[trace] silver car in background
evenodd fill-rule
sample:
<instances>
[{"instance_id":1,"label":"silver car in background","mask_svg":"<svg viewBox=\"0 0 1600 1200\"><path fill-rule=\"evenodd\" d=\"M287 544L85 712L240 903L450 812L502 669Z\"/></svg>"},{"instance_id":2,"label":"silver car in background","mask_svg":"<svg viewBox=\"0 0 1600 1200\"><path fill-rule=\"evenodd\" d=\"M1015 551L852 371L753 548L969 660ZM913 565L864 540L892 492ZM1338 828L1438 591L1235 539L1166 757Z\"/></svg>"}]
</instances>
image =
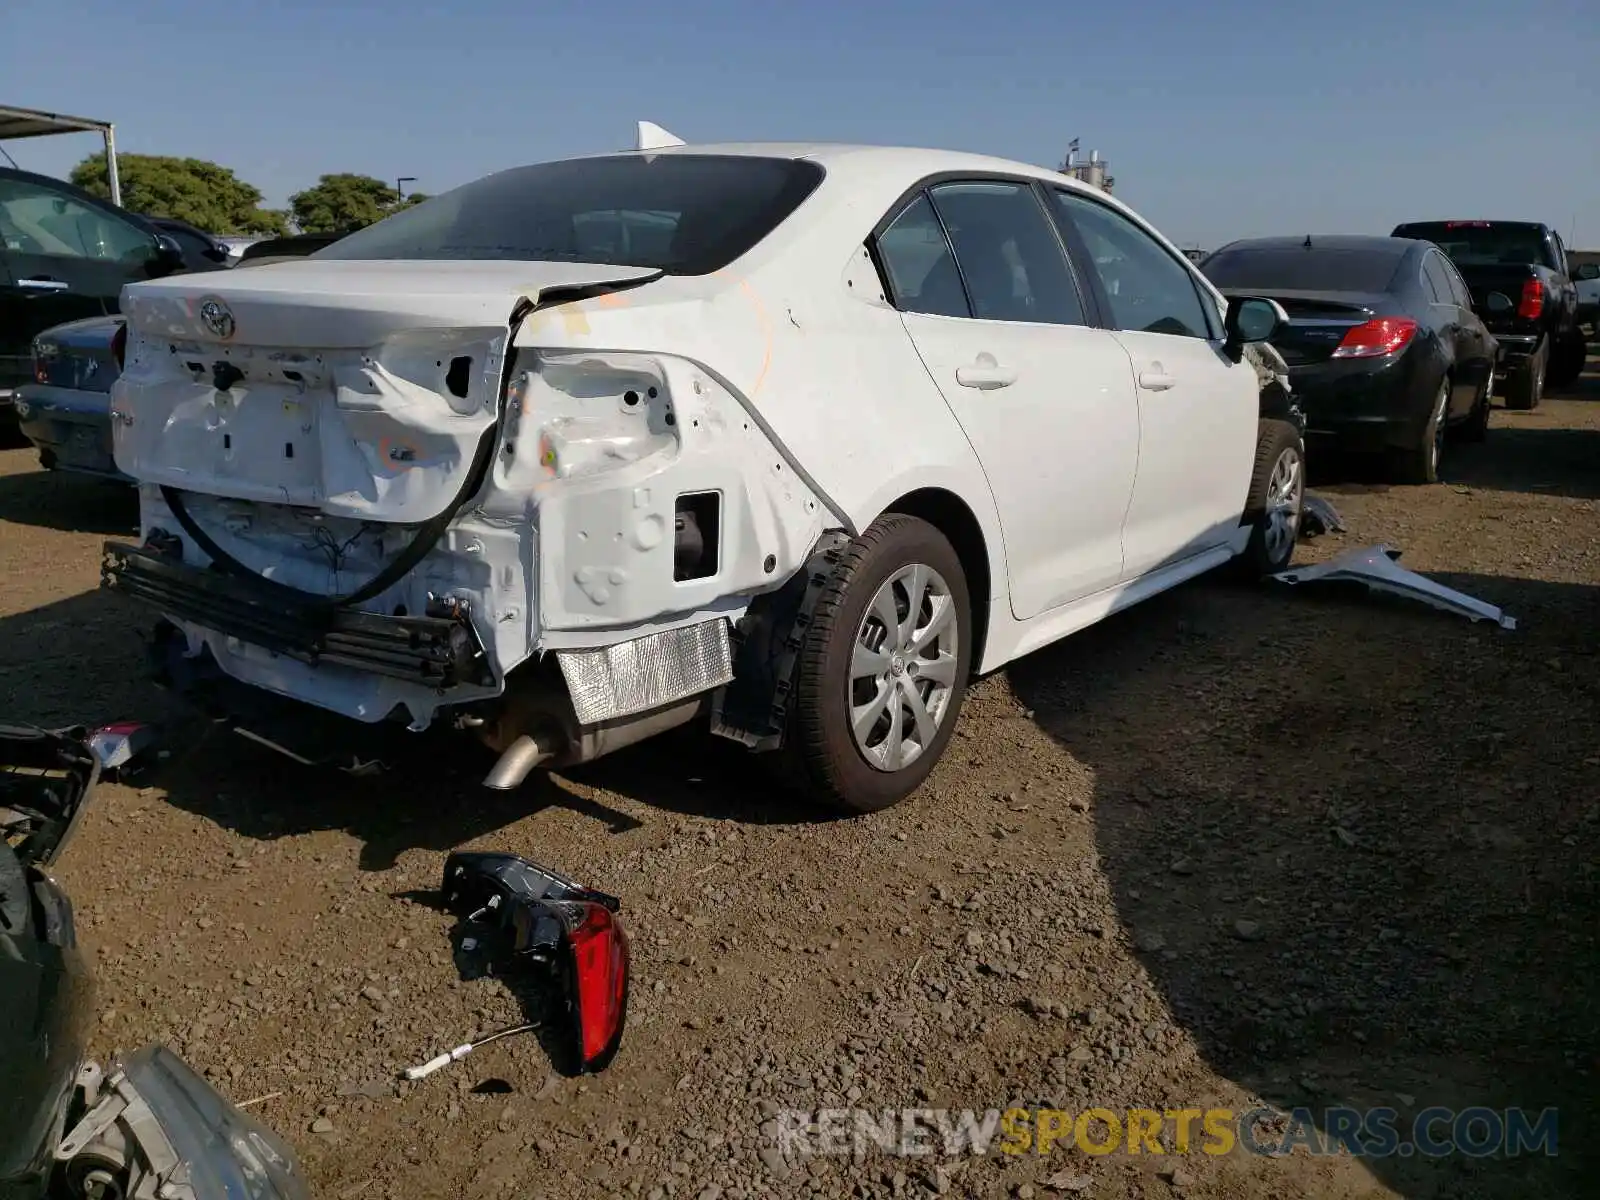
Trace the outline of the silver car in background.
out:
<instances>
[{"instance_id":1,"label":"silver car in background","mask_svg":"<svg viewBox=\"0 0 1600 1200\"><path fill-rule=\"evenodd\" d=\"M16 390L14 404L20 432L37 448L43 468L124 480L113 459L109 389L120 373L126 332L122 316L89 317L50 328L37 336L32 343L34 380Z\"/></svg>"}]
</instances>

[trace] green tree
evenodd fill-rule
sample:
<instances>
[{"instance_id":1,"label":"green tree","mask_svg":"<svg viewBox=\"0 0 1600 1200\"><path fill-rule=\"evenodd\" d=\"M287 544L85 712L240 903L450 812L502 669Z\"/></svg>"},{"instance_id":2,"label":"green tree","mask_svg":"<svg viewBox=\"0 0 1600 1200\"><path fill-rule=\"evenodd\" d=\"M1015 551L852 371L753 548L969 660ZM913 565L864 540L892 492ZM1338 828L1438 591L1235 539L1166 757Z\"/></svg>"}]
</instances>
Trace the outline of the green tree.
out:
<instances>
[{"instance_id":1,"label":"green tree","mask_svg":"<svg viewBox=\"0 0 1600 1200\"><path fill-rule=\"evenodd\" d=\"M123 206L133 212L184 220L213 234L280 234L286 231L286 215L281 211L261 208L262 193L254 186L238 178L231 169L206 160L134 154L117 155ZM102 155L91 155L74 167L69 178L76 185L105 199L111 198L105 161Z\"/></svg>"},{"instance_id":2,"label":"green tree","mask_svg":"<svg viewBox=\"0 0 1600 1200\"><path fill-rule=\"evenodd\" d=\"M372 224L397 210L398 194L395 189L377 178L359 174L338 173L322 175L314 186L291 196L289 202L295 223L304 233L336 232ZM399 207L408 207L423 197L414 195L406 197Z\"/></svg>"}]
</instances>

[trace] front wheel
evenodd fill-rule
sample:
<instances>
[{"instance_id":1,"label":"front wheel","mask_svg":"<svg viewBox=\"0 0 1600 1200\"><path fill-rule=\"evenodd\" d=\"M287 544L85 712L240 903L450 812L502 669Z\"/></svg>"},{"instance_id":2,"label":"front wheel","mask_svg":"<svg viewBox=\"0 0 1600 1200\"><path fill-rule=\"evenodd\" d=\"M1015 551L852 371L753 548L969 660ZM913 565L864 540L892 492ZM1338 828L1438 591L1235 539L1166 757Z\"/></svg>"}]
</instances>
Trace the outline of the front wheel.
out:
<instances>
[{"instance_id":1,"label":"front wheel","mask_svg":"<svg viewBox=\"0 0 1600 1200\"><path fill-rule=\"evenodd\" d=\"M1297 543L1303 510L1305 477L1304 444L1298 429L1290 422L1262 419L1258 426L1258 444L1245 516L1251 530L1245 550L1235 561L1236 572L1248 578L1259 578L1288 568Z\"/></svg>"},{"instance_id":2,"label":"front wheel","mask_svg":"<svg viewBox=\"0 0 1600 1200\"><path fill-rule=\"evenodd\" d=\"M844 553L821 597L799 652L788 741L791 758L812 795L830 805L857 813L886 809L915 791L932 771L952 735L961 708L972 652L970 597L960 561L947 539L928 522L901 513L879 517Z\"/></svg>"}]
</instances>

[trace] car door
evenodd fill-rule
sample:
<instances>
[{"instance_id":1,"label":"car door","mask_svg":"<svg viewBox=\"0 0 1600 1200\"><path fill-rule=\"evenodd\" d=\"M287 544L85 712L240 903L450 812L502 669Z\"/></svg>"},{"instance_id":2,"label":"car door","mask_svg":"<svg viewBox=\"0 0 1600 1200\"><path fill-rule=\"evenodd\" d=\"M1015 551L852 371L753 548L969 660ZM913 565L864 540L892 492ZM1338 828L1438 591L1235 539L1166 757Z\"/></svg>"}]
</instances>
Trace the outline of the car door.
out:
<instances>
[{"instance_id":1,"label":"car door","mask_svg":"<svg viewBox=\"0 0 1600 1200\"><path fill-rule=\"evenodd\" d=\"M1029 180L963 178L935 183L906 203L874 240L891 295L923 363L971 443L990 484L1003 534L1012 613L1022 620L1116 584L1122 575L1121 529L1137 466L1138 431L1130 364L1122 346L1086 318L1087 303L1039 194Z\"/></svg>"},{"instance_id":2,"label":"car door","mask_svg":"<svg viewBox=\"0 0 1600 1200\"><path fill-rule=\"evenodd\" d=\"M1252 474L1259 416L1259 383L1249 362L1234 363L1223 351L1222 313L1217 301L1197 280L1193 266L1128 215L1083 193L1052 187L1058 218L1097 284L1105 317L1133 362L1140 429L1137 476L1123 531L1126 578L1134 578L1226 543L1237 534Z\"/></svg>"},{"instance_id":3,"label":"car door","mask_svg":"<svg viewBox=\"0 0 1600 1200\"><path fill-rule=\"evenodd\" d=\"M1453 418L1465 417L1472 410L1484 382L1490 361L1487 332L1473 311L1469 292L1448 259L1439 250L1430 250L1424 257L1424 285L1431 288L1436 298L1436 310L1445 316L1451 339L1455 365L1452 381L1450 412Z\"/></svg>"},{"instance_id":4,"label":"car door","mask_svg":"<svg viewBox=\"0 0 1600 1200\"><path fill-rule=\"evenodd\" d=\"M100 207L46 181L0 175L0 238L9 280L3 306L6 316L5 353L14 358L16 345L26 346L35 334L66 321L115 312L123 284L147 277L157 254L154 235L112 209Z\"/></svg>"}]
</instances>

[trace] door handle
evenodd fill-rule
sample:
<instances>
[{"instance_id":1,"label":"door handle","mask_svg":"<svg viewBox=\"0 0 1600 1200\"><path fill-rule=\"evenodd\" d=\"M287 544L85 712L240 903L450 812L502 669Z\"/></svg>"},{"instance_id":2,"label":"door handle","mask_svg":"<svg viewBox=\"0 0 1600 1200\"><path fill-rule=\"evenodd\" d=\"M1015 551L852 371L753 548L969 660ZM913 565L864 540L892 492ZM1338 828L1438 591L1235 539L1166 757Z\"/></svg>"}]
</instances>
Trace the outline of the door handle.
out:
<instances>
[{"instance_id":1,"label":"door handle","mask_svg":"<svg viewBox=\"0 0 1600 1200\"><path fill-rule=\"evenodd\" d=\"M974 363L956 368L956 378L959 385L982 390L990 390L1008 386L1016 381L1018 374L1017 370L1001 367L991 354L980 353Z\"/></svg>"},{"instance_id":2,"label":"door handle","mask_svg":"<svg viewBox=\"0 0 1600 1200\"><path fill-rule=\"evenodd\" d=\"M1167 390L1175 386L1176 381L1174 377L1159 370L1147 370L1140 373L1138 377L1138 386L1144 390L1156 392Z\"/></svg>"},{"instance_id":3,"label":"door handle","mask_svg":"<svg viewBox=\"0 0 1600 1200\"><path fill-rule=\"evenodd\" d=\"M66 291L70 286L67 282L48 278L18 278L15 283L20 288L42 291Z\"/></svg>"}]
</instances>

